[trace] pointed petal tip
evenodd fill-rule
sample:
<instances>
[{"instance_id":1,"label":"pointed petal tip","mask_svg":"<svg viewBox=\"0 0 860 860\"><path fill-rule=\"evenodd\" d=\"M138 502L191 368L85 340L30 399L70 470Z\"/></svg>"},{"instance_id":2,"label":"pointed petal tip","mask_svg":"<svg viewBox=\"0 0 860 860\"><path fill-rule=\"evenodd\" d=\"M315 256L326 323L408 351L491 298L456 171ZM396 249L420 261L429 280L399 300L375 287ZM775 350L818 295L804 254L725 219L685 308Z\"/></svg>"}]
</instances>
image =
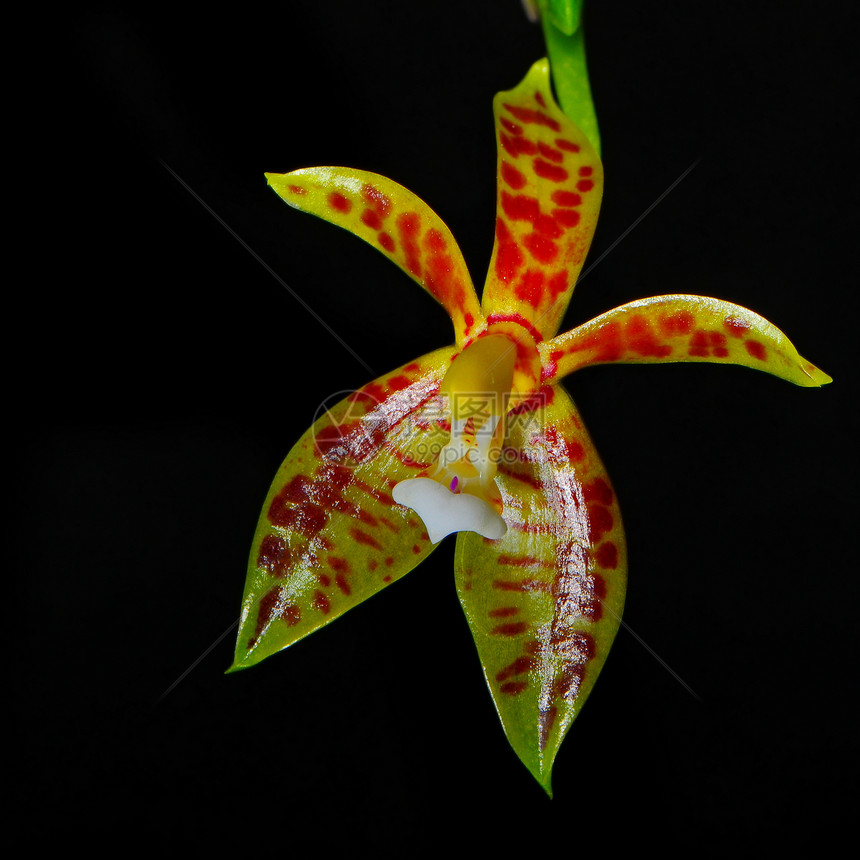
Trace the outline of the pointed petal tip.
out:
<instances>
[{"instance_id":1,"label":"pointed petal tip","mask_svg":"<svg viewBox=\"0 0 860 860\"><path fill-rule=\"evenodd\" d=\"M804 383L804 387L821 387L833 382L833 378L819 368L811 364L807 363L802 368L809 380Z\"/></svg>"}]
</instances>

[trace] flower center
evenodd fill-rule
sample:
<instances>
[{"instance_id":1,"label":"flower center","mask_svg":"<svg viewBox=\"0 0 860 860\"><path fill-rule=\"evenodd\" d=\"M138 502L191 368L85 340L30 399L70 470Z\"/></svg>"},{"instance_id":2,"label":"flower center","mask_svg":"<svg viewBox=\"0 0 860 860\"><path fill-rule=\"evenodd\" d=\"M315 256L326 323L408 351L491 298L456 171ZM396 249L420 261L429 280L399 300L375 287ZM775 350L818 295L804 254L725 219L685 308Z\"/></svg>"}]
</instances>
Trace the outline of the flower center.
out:
<instances>
[{"instance_id":1,"label":"flower center","mask_svg":"<svg viewBox=\"0 0 860 860\"><path fill-rule=\"evenodd\" d=\"M434 471L427 477L406 480L396 485L393 492L394 501L416 510L427 528L430 539L436 543L448 534L460 531L474 531L490 539L499 539L507 530L501 515L501 499L494 481L505 433L505 416L513 383L517 351L514 342L502 335L487 335L476 340L454 359L441 384L440 391L447 401L451 427L450 439L440 452Z\"/></svg>"}]
</instances>

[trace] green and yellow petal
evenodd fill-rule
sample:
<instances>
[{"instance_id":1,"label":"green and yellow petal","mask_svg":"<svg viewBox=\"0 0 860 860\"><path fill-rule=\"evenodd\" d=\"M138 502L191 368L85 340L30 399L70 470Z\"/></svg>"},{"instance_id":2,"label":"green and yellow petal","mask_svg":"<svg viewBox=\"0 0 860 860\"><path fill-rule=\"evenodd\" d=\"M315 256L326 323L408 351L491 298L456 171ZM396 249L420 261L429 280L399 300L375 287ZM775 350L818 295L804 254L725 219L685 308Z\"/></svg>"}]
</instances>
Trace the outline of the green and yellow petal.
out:
<instances>
[{"instance_id":1,"label":"green and yellow petal","mask_svg":"<svg viewBox=\"0 0 860 860\"><path fill-rule=\"evenodd\" d=\"M438 401L439 386L455 351L452 346L429 354L372 382L328 410L301 438L283 463L267 496L252 545L233 669L247 668L323 626L416 567L434 548L417 514L393 501L391 493L396 482L421 474L430 464L428 459L446 437Z\"/></svg>"},{"instance_id":2,"label":"green and yellow petal","mask_svg":"<svg viewBox=\"0 0 860 860\"><path fill-rule=\"evenodd\" d=\"M489 318L520 318L532 326L545 338L552 337L558 330L594 234L604 185L601 160L584 133L555 104L550 87L548 61L542 60L535 64L520 85L511 91L499 93L494 100L498 152L497 213L495 245L482 299L484 314Z\"/></svg>"},{"instance_id":3,"label":"green and yellow petal","mask_svg":"<svg viewBox=\"0 0 860 860\"><path fill-rule=\"evenodd\" d=\"M690 295L667 295L638 300L613 309L566 333L539 345L547 381L551 382L588 365L611 363L711 362L741 365L763 371L804 387L818 387L832 381L829 376L800 355L784 333L763 317L741 306L713 298Z\"/></svg>"},{"instance_id":4,"label":"green and yellow petal","mask_svg":"<svg viewBox=\"0 0 860 860\"><path fill-rule=\"evenodd\" d=\"M610 481L574 405L564 390L556 386L537 393L529 406L514 416L497 478L502 493L507 534L494 542L469 532L458 535L455 567L458 593L477 646L485 676L508 739L516 753L546 791L551 794L551 770L559 746L586 699L605 660L620 623L626 587L626 548L620 513Z\"/></svg>"},{"instance_id":5,"label":"green and yellow petal","mask_svg":"<svg viewBox=\"0 0 860 860\"><path fill-rule=\"evenodd\" d=\"M457 345L461 345L479 332L484 324L480 305L462 254L448 227L430 207L414 194L394 181L370 172L341 167L304 168L287 174L265 174L270 185L291 207L317 216L349 231L380 250L443 305L452 318Z\"/></svg>"}]
</instances>

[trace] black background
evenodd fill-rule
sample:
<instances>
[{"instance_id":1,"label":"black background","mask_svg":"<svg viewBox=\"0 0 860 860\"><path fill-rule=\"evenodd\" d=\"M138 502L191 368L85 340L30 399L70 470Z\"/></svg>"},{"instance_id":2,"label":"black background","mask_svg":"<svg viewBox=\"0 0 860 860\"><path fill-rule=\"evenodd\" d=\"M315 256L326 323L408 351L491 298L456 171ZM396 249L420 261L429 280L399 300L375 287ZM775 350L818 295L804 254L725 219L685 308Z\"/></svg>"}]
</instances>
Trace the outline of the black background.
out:
<instances>
[{"instance_id":1,"label":"black background","mask_svg":"<svg viewBox=\"0 0 860 860\"><path fill-rule=\"evenodd\" d=\"M854 417L851 409L857 278L856 66L850 64L848 3L590 3L585 17L591 79L602 132L606 186L592 259L616 240L690 164L700 163L578 287L564 329L636 297L681 292L712 295L753 308L788 333L801 353L837 378L829 388L808 391L742 368L695 365L600 367L567 379L621 497L631 554L626 622L701 698L696 700L633 636L622 629L594 693L558 755L550 802L510 751L494 712L452 583L453 540L446 541L418 570L325 630L248 672L225 676L234 640L231 632L165 697L159 698L232 623L238 612L250 539L271 478L326 396L362 385L371 376L165 168L166 164L379 375L450 340L445 313L382 256L346 233L288 208L266 187L262 172L342 163L387 174L424 198L453 229L480 290L492 247L496 175L491 96L516 84L545 48L515 2L416 3L239 4L195 13L180 6L84 5L36 31L20 73L26 106L20 176L30 188L19 235L28 264L22 314L10 322L28 357L11 381L16 403L15 593L10 638L20 821L31 833L157 841L244 838L247 850L337 845L406 847L461 829L487 851L526 835L538 850L676 843L700 854L726 843L773 846L812 836L822 848L848 821L856 767Z\"/></svg>"}]
</instances>

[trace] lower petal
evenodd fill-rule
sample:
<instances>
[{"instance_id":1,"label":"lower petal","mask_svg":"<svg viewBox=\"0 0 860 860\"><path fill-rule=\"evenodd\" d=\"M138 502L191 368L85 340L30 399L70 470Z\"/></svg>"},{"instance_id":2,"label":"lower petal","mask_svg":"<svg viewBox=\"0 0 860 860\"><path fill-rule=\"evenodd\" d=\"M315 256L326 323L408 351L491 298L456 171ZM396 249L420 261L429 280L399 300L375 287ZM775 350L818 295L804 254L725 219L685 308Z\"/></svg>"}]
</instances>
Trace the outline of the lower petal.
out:
<instances>
[{"instance_id":1,"label":"lower petal","mask_svg":"<svg viewBox=\"0 0 860 860\"><path fill-rule=\"evenodd\" d=\"M304 434L283 463L269 491L252 545L233 670L250 666L320 628L411 570L435 548L415 512L395 503L390 492L399 481L416 476L428 467L435 447L448 435L439 425L442 414L438 401L439 385L455 351L447 347L416 360L362 388L333 407Z\"/></svg>"},{"instance_id":2,"label":"lower petal","mask_svg":"<svg viewBox=\"0 0 860 860\"><path fill-rule=\"evenodd\" d=\"M559 746L586 699L605 660L620 623L626 584L626 549L620 514L609 479L571 399L561 387L552 387L533 399L535 408L513 417L497 478L502 495L507 533L495 542L471 533L460 533L457 544L456 571L458 594L477 646L489 688L511 746L543 787L550 793L551 768Z\"/></svg>"}]
</instances>

